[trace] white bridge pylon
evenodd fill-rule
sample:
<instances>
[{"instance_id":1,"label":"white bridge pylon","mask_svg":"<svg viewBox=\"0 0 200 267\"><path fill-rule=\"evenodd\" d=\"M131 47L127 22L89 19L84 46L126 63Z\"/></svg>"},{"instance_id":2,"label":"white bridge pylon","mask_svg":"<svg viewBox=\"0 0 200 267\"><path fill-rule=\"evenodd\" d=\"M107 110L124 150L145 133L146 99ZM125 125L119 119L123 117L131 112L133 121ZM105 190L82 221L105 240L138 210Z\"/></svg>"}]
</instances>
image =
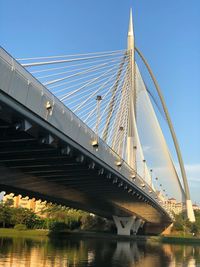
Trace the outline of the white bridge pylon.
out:
<instances>
[{"instance_id":1,"label":"white bridge pylon","mask_svg":"<svg viewBox=\"0 0 200 267\"><path fill-rule=\"evenodd\" d=\"M174 197L178 201L186 203L188 217L190 221L195 221L194 213L192 207L186 175L178 143L169 114L160 89L156 80L148 64L142 54L135 46L135 42L132 17L132 11L130 11L130 16L127 45L127 49L123 50L71 55L60 55L56 56L18 59L18 61L48 89L52 93L89 127L96 133L97 138L92 144L97 147L100 139L109 145L119 156L119 168L125 160L133 170L133 179L137 178L135 174L139 174L143 179L145 187L146 183L152 187L152 191L156 191L162 201L165 202L167 198ZM135 58L135 51L138 53L147 68L156 88L162 110L172 135L180 167L182 179L180 179L172 159L168 146L161 128L150 90L146 85L145 80L140 71Z\"/></svg>"}]
</instances>

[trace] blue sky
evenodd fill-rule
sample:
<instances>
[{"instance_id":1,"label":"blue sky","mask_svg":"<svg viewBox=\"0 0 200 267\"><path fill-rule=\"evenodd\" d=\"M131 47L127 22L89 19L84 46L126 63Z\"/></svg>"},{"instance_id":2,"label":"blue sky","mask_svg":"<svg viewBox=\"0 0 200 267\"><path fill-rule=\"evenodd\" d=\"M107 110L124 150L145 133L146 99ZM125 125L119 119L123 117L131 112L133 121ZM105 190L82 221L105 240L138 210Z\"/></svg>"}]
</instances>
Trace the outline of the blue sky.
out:
<instances>
[{"instance_id":1,"label":"blue sky","mask_svg":"<svg viewBox=\"0 0 200 267\"><path fill-rule=\"evenodd\" d=\"M16 58L21 57L53 55L114 50L126 48L126 39L129 14L129 8L133 6L134 26L137 47L143 51L151 66L163 91L179 141L185 163L191 190L192 199L200 204L200 143L199 139L200 133L200 103L200 33L199 29L200 25L200 0L170 0L166 1L156 0L103 0L99 1L91 0L77 0L73 1L65 0L54 1L50 0L36 0L32 1L22 0L5 0L0 2L0 44Z\"/></svg>"}]
</instances>

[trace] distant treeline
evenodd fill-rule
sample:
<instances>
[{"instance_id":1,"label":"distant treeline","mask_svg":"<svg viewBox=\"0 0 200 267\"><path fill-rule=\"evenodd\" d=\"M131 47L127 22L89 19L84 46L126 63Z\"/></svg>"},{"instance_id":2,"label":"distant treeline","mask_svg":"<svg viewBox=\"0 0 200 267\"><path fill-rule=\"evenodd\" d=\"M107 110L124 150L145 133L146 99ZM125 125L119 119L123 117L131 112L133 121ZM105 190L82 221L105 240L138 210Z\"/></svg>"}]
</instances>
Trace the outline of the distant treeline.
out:
<instances>
[{"instance_id":1,"label":"distant treeline","mask_svg":"<svg viewBox=\"0 0 200 267\"><path fill-rule=\"evenodd\" d=\"M19 230L30 229L48 229L51 231L74 230L76 229L93 231L110 232L116 232L115 226L113 222L101 217L79 210L72 209L64 206L53 204L49 204L41 211L39 216L32 211L32 210L20 207L17 208L13 207L13 200L9 199L4 202L0 202L0 227L7 228L15 228ZM182 236L189 235L200 236L200 211L195 211L196 222L194 223L189 222L185 213L184 212L178 215L175 215L175 221L173 225L172 231L172 235L177 234Z\"/></svg>"},{"instance_id":2,"label":"distant treeline","mask_svg":"<svg viewBox=\"0 0 200 267\"><path fill-rule=\"evenodd\" d=\"M115 227L113 223L105 219L83 211L73 209L59 205L53 204L49 204L41 211L39 216L32 211L32 210L20 207L16 208L12 206L13 202L10 198L5 202L0 202L0 227L7 228L15 228L20 230L27 229L48 229L52 231L67 230L73 230L77 229L90 230L102 231L106 232L109 231L113 232Z\"/></svg>"}]
</instances>

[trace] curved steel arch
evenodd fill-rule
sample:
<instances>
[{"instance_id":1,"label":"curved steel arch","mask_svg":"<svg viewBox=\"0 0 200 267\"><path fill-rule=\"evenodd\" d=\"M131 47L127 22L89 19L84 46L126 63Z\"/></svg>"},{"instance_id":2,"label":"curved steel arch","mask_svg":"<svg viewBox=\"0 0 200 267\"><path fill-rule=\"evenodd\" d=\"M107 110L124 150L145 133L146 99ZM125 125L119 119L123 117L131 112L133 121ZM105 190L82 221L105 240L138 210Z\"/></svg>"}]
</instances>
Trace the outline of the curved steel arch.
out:
<instances>
[{"instance_id":1,"label":"curved steel arch","mask_svg":"<svg viewBox=\"0 0 200 267\"><path fill-rule=\"evenodd\" d=\"M180 167L183 180L184 187L185 191L186 199L187 213L188 219L192 222L196 221L195 220L194 212L192 206L192 201L191 203L189 188L187 178L183 161L180 149L177 138L175 132L169 113L162 93L158 83L147 61L141 52L136 46L135 49L135 50L138 54L144 63L152 79L155 86L160 99L162 104L163 109L165 113L168 124L173 141L176 151Z\"/></svg>"}]
</instances>

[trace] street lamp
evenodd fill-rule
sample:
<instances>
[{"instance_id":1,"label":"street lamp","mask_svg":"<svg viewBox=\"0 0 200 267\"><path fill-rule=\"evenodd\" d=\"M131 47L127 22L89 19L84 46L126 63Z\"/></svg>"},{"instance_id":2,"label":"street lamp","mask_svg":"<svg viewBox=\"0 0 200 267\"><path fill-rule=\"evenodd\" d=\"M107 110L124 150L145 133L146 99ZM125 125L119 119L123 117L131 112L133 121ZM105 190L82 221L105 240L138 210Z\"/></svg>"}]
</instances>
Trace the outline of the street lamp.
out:
<instances>
[{"instance_id":1,"label":"street lamp","mask_svg":"<svg viewBox=\"0 0 200 267\"><path fill-rule=\"evenodd\" d=\"M97 101L97 114L96 127L95 131L96 133L96 138L92 143L93 147L97 148L96 149L97 151L99 143L98 141L99 139L99 134L98 132L99 128L100 112L100 103L102 99L101 95L97 95L96 99Z\"/></svg>"}]
</instances>

